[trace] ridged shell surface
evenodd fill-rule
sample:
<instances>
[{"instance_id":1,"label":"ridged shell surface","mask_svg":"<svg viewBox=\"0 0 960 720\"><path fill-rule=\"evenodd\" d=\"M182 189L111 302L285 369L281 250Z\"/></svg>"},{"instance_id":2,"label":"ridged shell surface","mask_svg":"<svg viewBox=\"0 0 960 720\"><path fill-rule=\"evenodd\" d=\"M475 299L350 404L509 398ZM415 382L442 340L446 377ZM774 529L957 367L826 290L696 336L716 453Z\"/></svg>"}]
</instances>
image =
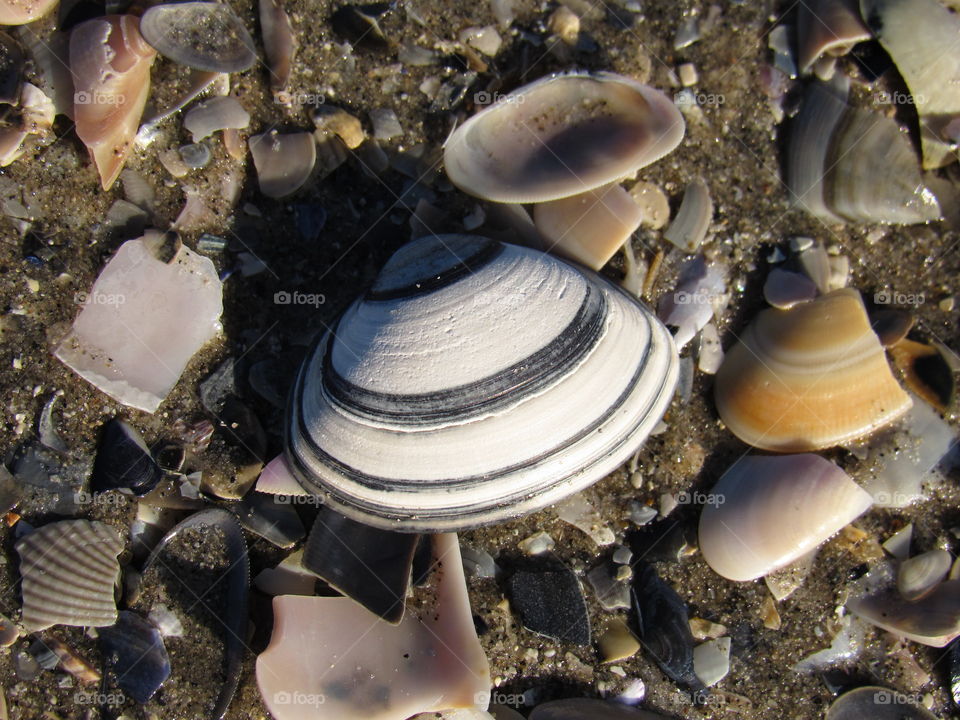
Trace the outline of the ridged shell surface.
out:
<instances>
[{"instance_id":1,"label":"ridged shell surface","mask_svg":"<svg viewBox=\"0 0 960 720\"><path fill-rule=\"evenodd\" d=\"M391 258L368 293L356 301L308 355L291 396L287 451L289 464L305 488L321 495L342 514L372 525L403 531L447 531L491 523L540 509L603 478L637 449L660 419L672 397L677 377L677 354L668 330L643 306L609 282L543 253L478 237L446 235L423 238L406 245Z\"/></svg>"},{"instance_id":2,"label":"ridged shell surface","mask_svg":"<svg viewBox=\"0 0 960 720\"><path fill-rule=\"evenodd\" d=\"M22 622L30 631L38 631L57 624L76 626L99 627L114 625L118 614L113 590L121 572L117 558L125 545L113 528L101 522L82 520L66 520L45 525L22 538L14 545L20 557L23 604Z\"/></svg>"},{"instance_id":3,"label":"ridged shell surface","mask_svg":"<svg viewBox=\"0 0 960 720\"><path fill-rule=\"evenodd\" d=\"M911 405L911 400L895 380L876 334L872 330L858 291L844 287L787 310L770 309L761 312L726 356L715 378L715 400L722 420L735 435L754 447L781 452L800 452L830 447L866 435L900 417Z\"/></svg>"},{"instance_id":4,"label":"ridged shell surface","mask_svg":"<svg viewBox=\"0 0 960 720\"><path fill-rule=\"evenodd\" d=\"M661 92L624 76L608 73L584 74L552 75L520 88L473 116L450 136L444 150L444 166L451 181L463 191L491 201L509 203L544 202L582 193L629 176L672 151L681 141L685 128L683 117L670 99Z\"/></svg>"}]
</instances>

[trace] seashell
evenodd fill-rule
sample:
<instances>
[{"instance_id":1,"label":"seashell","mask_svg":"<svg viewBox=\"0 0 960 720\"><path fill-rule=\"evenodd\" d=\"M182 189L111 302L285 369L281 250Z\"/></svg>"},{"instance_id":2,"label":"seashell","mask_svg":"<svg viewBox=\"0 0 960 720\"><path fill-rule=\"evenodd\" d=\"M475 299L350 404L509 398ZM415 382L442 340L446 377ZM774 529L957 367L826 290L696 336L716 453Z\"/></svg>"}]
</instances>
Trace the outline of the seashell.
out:
<instances>
[{"instance_id":1,"label":"seashell","mask_svg":"<svg viewBox=\"0 0 960 720\"><path fill-rule=\"evenodd\" d=\"M23 49L17 41L8 33L0 31L0 103L11 105L16 105L19 101L23 79L24 66L26 59Z\"/></svg>"},{"instance_id":2,"label":"seashell","mask_svg":"<svg viewBox=\"0 0 960 720\"><path fill-rule=\"evenodd\" d=\"M568 698L544 703L537 706L529 716L530 720L665 720L665 716L643 710L633 708L617 703L597 699L581 698Z\"/></svg>"},{"instance_id":3,"label":"seashell","mask_svg":"<svg viewBox=\"0 0 960 720\"><path fill-rule=\"evenodd\" d=\"M283 8L279 0L259 0L258 6L262 40L267 61L270 88L275 91L285 88L289 80L293 58L298 47L289 16Z\"/></svg>"},{"instance_id":4,"label":"seashell","mask_svg":"<svg viewBox=\"0 0 960 720\"><path fill-rule=\"evenodd\" d=\"M876 686L865 686L846 692L832 703L826 715L826 720L896 720L938 720L935 716L921 706L911 697L892 689Z\"/></svg>"},{"instance_id":5,"label":"seashell","mask_svg":"<svg viewBox=\"0 0 960 720\"><path fill-rule=\"evenodd\" d=\"M860 0L861 15L893 61L911 93L911 99L919 116L920 136L924 168L935 168L955 161L954 142L945 131L953 118L960 114L960 53L955 44L960 28L960 18L936 0Z\"/></svg>"},{"instance_id":6,"label":"seashell","mask_svg":"<svg viewBox=\"0 0 960 720\"><path fill-rule=\"evenodd\" d=\"M38 19L49 13L57 4L57 0L0 0L0 25L22 25Z\"/></svg>"},{"instance_id":7,"label":"seashell","mask_svg":"<svg viewBox=\"0 0 960 720\"><path fill-rule=\"evenodd\" d=\"M329 508L323 506L318 514L304 548L303 567L324 580L332 587L392 624L400 623L404 610L404 602L410 582L415 549L420 536L416 534L402 534L368 526L340 515Z\"/></svg>"},{"instance_id":8,"label":"seashell","mask_svg":"<svg viewBox=\"0 0 960 720\"><path fill-rule=\"evenodd\" d=\"M872 328L879 338L883 346L889 348L905 338L915 323L915 316L908 312L896 309L885 308L871 312L870 319Z\"/></svg>"},{"instance_id":9,"label":"seashell","mask_svg":"<svg viewBox=\"0 0 960 720\"><path fill-rule=\"evenodd\" d=\"M301 187L311 175L316 161L316 145L313 135L307 132L284 134L271 131L267 133L250 137L248 143L257 173L258 181L261 192L268 197L281 198L291 194Z\"/></svg>"},{"instance_id":10,"label":"seashell","mask_svg":"<svg viewBox=\"0 0 960 720\"><path fill-rule=\"evenodd\" d=\"M817 293L817 288L813 281L804 275L774 267L769 273L763 287L764 298L770 305L778 309L787 310L802 302L813 300Z\"/></svg>"},{"instance_id":11,"label":"seashell","mask_svg":"<svg viewBox=\"0 0 960 720\"><path fill-rule=\"evenodd\" d=\"M254 43L242 21L227 4L211 2L184 2L156 5L146 10L141 18L141 31L146 41L161 54L177 63L199 70L221 73L241 72L251 67L256 59Z\"/></svg>"},{"instance_id":12,"label":"seashell","mask_svg":"<svg viewBox=\"0 0 960 720\"><path fill-rule=\"evenodd\" d=\"M581 586L574 572L568 567L558 562L549 562L542 566L536 566L517 570L507 581L511 607L519 614L522 624L527 630L559 642L567 642L575 645L589 646L591 637L591 627Z\"/></svg>"},{"instance_id":13,"label":"seashell","mask_svg":"<svg viewBox=\"0 0 960 720\"><path fill-rule=\"evenodd\" d=\"M669 327L676 328L674 340L678 348L682 349L711 319L724 308L727 300L723 268L715 264L708 265L705 259L701 254L687 261L681 269L675 291L662 297L657 309L659 318Z\"/></svg>"},{"instance_id":14,"label":"seashell","mask_svg":"<svg viewBox=\"0 0 960 720\"><path fill-rule=\"evenodd\" d=\"M697 253L705 237L713 215L713 203L706 183L703 179L698 177L687 186L676 217L664 234L665 238L675 246L688 254Z\"/></svg>"},{"instance_id":15,"label":"seashell","mask_svg":"<svg viewBox=\"0 0 960 720\"><path fill-rule=\"evenodd\" d=\"M247 492L241 500L228 506L244 528L280 548L290 548L305 536L304 527L295 508L289 504L279 503L273 496L257 492Z\"/></svg>"},{"instance_id":16,"label":"seashell","mask_svg":"<svg viewBox=\"0 0 960 720\"><path fill-rule=\"evenodd\" d=\"M684 135L684 120L667 95L626 77L609 73L550 75L516 90L472 117L450 135L444 149L444 163L449 179L464 192L490 201L510 203L546 202L592 190L626 177L673 151Z\"/></svg>"},{"instance_id":17,"label":"seashell","mask_svg":"<svg viewBox=\"0 0 960 720\"><path fill-rule=\"evenodd\" d=\"M640 561L634 565L634 572L632 597L639 638L645 650L670 679L698 696L705 692L704 686L693 670L693 639L689 624L689 614L687 606L673 588L660 578L650 564Z\"/></svg>"},{"instance_id":18,"label":"seashell","mask_svg":"<svg viewBox=\"0 0 960 720\"><path fill-rule=\"evenodd\" d=\"M908 137L892 118L847 105L850 79L838 73L829 83L818 82L811 84L789 134L786 165L786 182L793 202L825 222L884 222L896 224L914 224L939 219L941 212L935 196L923 183L916 157Z\"/></svg>"},{"instance_id":19,"label":"seashell","mask_svg":"<svg viewBox=\"0 0 960 720\"><path fill-rule=\"evenodd\" d=\"M871 329L861 297L857 291L845 287L788 310L769 309L761 312L742 334L738 343L728 352L716 376L715 399L721 419L737 437L756 448L781 452L798 452L830 447L868 434L900 417L911 407L911 400L895 381L877 337Z\"/></svg>"},{"instance_id":20,"label":"seashell","mask_svg":"<svg viewBox=\"0 0 960 720\"><path fill-rule=\"evenodd\" d=\"M954 374L941 353L935 347L904 338L892 345L889 350L894 364L902 371L904 380L908 387L921 398L941 412L946 412L948 406L952 403L955 393L955 383Z\"/></svg>"},{"instance_id":21,"label":"seashell","mask_svg":"<svg viewBox=\"0 0 960 720\"><path fill-rule=\"evenodd\" d=\"M209 99L193 107L185 116L183 122L184 128L191 133L194 143L212 135L215 131L227 129L245 129L249 123L250 116L237 99L231 96L219 97Z\"/></svg>"},{"instance_id":22,"label":"seashell","mask_svg":"<svg viewBox=\"0 0 960 720\"><path fill-rule=\"evenodd\" d=\"M536 228L543 236L548 250L578 262L594 270L600 270L639 226L642 218L640 209L627 191L617 184L611 184L600 188L557 200L536 204L533 209L533 217Z\"/></svg>"},{"instance_id":23,"label":"seashell","mask_svg":"<svg viewBox=\"0 0 960 720\"><path fill-rule=\"evenodd\" d=\"M93 490L101 492L111 490L126 489L138 496L146 495L155 487L164 476L139 433L133 427L115 417L104 426L91 478L91 486Z\"/></svg>"},{"instance_id":24,"label":"seashell","mask_svg":"<svg viewBox=\"0 0 960 720\"><path fill-rule=\"evenodd\" d=\"M456 536L450 533L433 538L434 571L431 578L435 586L425 605L409 611L398 625L372 619L368 612L346 597L279 596L273 599L274 623L270 645L256 660L256 678L264 704L275 720L394 720L425 712L456 708L487 708L491 683L488 663L474 628ZM290 703L291 696L304 698L302 702ZM358 641L358 629L362 629L362 641Z\"/></svg>"},{"instance_id":25,"label":"seashell","mask_svg":"<svg viewBox=\"0 0 960 720\"><path fill-rule=\"evenodd\" d=\"M897 578L897 587L904 599L911 601L922 598L947 576L953 561L951 554L945 550L940 549L930 551L905 560L900 565Z\"/></svg>"},{"instance_id":26,"label":"seashell","mask_svg":"<svg viewBox=\"0 0 960 720\"><path fill-rule=\"evenodd\" d=\"M99 633L99 641L106 665L116 674L118 686L141 705L149 701L171 673L170 661L160 632L154 625L134 612L125 610L120 612L116 624L102 629Z\"/></svg>"},{"instance_id":27,"label":"seashell","mask_svg":"<svg viewBox=\"0 0 960 720\"><path fill-rule=\"evenodd\" d=\"M100 522L84 520L65 520L40 527L17 541L15 547L20 557L23 604L22 624L30 631L42 630L56 624L95 627L112 625L118 617L113 589L120 579L120 568L117 558L124 548L123 541L112 527Z\"/></svg>"},{"instance_id":28,"label":"seashell","mask_svg":"<svg viewBox=\"0 0 960 720\"><path fill-rule=\"evenodd\" d=\"M948 580L941 583L921 599L911 602L904 600L896 591L884 591L864 597L851 599L847 603L847 607L851 612L882 629L909 640L933 647L944 647L960 634L960 580Z\"/></svg>"},{"instance_id":29,"label":"seashell","mask_svg":"<svg viewBox=\"0 0 960 720\"><path fill-rule=\"evenodd\" d=\"M809 73L815 62L825 54L836 56L844 55L857 43L871 39L871 33L861 19L858 0L810 0L798 6L797 22L798 56L799 71L803 74Z\"/></svg>"},{"instance_id":30,"label":"seashell","mask_svg":"<svg viewBox=\"0 0 960 720\"><path fill-rule=\"evenodd\" d=\"M710 687L718 683L729 673L731 641L731 637L713 639L696 646L693 651L693 660L695 673L705 686Z\"/></svg>"},{"instance_id":31,"label":"seashell","mask_svg":"<svg viewBox=\"0 0 960 720\"><path fill-rule=\"evenodd\" d=\"M699 523L699 544L705 560L715 572L733 581L750 581L790 564L818 546L869 509L873 503L872 497L858 486L836 465L814 454L780 456L744 456L726 471L711 491L717 501L704 507Z\"/></svg>"},{"instance_id":32,"label":"seashell","mask_svg":"<svg viewBox=\"0 0 960 720\"><path fill-rule=\"evenodd\" d=\"M119 175L132 146L149 92L150 69L156 53L144 40L139 31L140 20L133 15L110 15L89 20L74 27L70 35L69 51L70 67L74 82L74 119L77 134L86 146L98 170L104 191L109 189Z\"/></svg>"},{"instance_id":33,"label":"seashell","mask_svg":"<svg viewBox=\"0 0 960 720\"><path fill-rule=\"evenodd\" d=\"M287 435L287 462L305 488L320 495L339 512L369 525L408 532L461 529L500 521L540 509L594 483L626 460L656 425L671 400L679 362L668 332L647 309L607 280L542 253L473 236L445 235L421 238L404 246L390 259L367 294L356 301L307 356L293 391Z\"/></svg>"}]
</instances>

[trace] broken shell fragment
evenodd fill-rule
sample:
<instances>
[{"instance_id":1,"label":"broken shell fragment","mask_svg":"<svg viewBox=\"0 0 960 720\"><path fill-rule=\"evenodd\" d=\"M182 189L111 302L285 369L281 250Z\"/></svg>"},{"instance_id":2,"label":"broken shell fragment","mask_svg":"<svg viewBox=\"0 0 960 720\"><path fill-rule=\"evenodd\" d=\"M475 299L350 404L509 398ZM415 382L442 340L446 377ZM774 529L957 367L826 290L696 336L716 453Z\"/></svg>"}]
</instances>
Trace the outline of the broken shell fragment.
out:
<instances>
[{"instance_id":1,"label":"broken shell fragment","mask_svg":"<svg viewBox=\"0 0 960 720\"><path fill-rule=\"evenodd\" d=\"M418 713L457 708L486 709L491 685L488 663L474 629L456 535L448 534L433 537L434 566L430 578L435 587L425 607L411 608L397 626L376 619L349 598L288 596L274 597L274 627L270 644L257 660L255 677L268 712L278 720L402 720ZM304 698L302 702L290 703L291 696ZM358 642L358 628L364 630L362 642Z\"/></svg>"},{"instance_id":2,"label":"broken shell fragment","mask_svg":"<svg viewBox=\"0 0 960 720\"><path fill-rule=\"evenodd\" d=\"M640 209L627 191L617 184L612 184L600 188L557 200L536 204L533 209L534 224L545 238L547 250L576 261L594 270L600 270L640 225L641 217Z\"/></svg>"},{"instance_id":3,"label":"broken shell fragment","mask_svg":"<svg viewBox=\"0 0 960 720\"><path fill-rule=\"evenodd\" d=\"M291 194L300 188L309 178L316 162L316 145L313 135L307 132L284 134L271 131L267 133L250 137L248 143L255 165L260 189L263 194L272 198L281 198Z\"/></svg>"},{"instance_id":4,"label":"broken shell fragment","mask_svg":"<svg viewBox=\"0 0 960 720\"><path fill-rule=\"evenodd\" d=\"M293 58L297 48L297 44L289 16L283 8L279 0L259 0L259 15L262 39L267 60L270 87L275 91L285 88L289 80Z\"/></svg>"},{"instance_id":5,"label":"broken shell fragment","mask_svg":"<svg viewBox=\"0 0 960 720\"><path fill-rule=\"evenodd\" d=\"M217 96L200 103L191 109L185 116L183 122L184 128L191 133L194 144L211 135L217 131L227 129L244 129L249 125L250 116L237 99L231 96Z\"/></svg>"},{"instance_id":6,"label":"broken shell fragment","mask_svg":"<svg viewBox=\"0 0 960 720\"><path fill-rule=\"evenodd\" d=\"M83 294L84 306L69 332L56 349L55 356L91 384L123 404L153 413L173 387L190 358L221 330L219 320L222 310L222 288L213 262L181 246L170 256L165 237L154 232L123 244L101 272L89 294Z\"/></svg>"},{"instance_id":7,"label":"broken shell fragment","mask_svg":"<svg viewBox=\"0 0 960 720\"><path fill-rule=\"evenodd\" d=\"M948 580L939 584L929 593L920 599L913 602L906 601L895 592L885 591L848 601L847 608L856 615L873 624L898 636L929 646L944 647L952 640L960 635L960 580Z\"/></svg>"},{"instance_id":8,"label":"broken shell fragment","mask_svg":"<svg viewBox=\"0 0 960 720\"><path fill-rule=\"evenodd\" d=\"M117 558L125 546L115 529L101 522L82 520L65 520L46 525L21 538L15 546L20 559L23 602L23 625L30 631L42 630L56 624L76 626L101 627L114 624L118 616L113 589L120 577L120 568Z\"/></svg>"},{"instance_id":9,"label":"broken shell fragment","mask_svg":"<svg viewBox=\"0 0 960 720\"><path fill-rule=\"evenodd\" d=\"M706 182L702 178L698 178L687 185L677 215L665 233L665 238L678 248L689 254L697 253L705 237L713 215L713 205Z\"/></svg>"},{"instance_id":10,"label":"broken shell fragment","mask_svg":"<svg viewBox=\"0 0 960 720\"><path fill-rule=\"evenodd\" d=\"M491 201L509 203L545 202L592 190L631 175L672 151L684 136L684 120L666 94L626 77L609 73L552 75L520 88L473 116L450 135L444 150L444 164L450 180L464 192Z\"/></svg>"},{"instance_id":11,"label":"broken shell fragment","mask_svg":"<svg viewBox=\"0 0 960 720\"><path fill-rule=\"evenodd\" d=\"M46 15L57 5L58 0L0 0L0 25L21 25L32 22Z\"/></svg>"},{"instance_id":12,"label":"broken shell fragment","mask_svg":"<svg viewBox=\"0 0 960 720\"><path fill-rule=\"evenodd\" d=\"M395 531L424 532L475 527L528 513L556 502L596 482L629 458L660 420L673 395L679 362L668 332L645 307L607 280L544 253L475 236L442 235L420 238L402 247L387 263L366 295L357 300L307 356L294 386L287 432L287 461L303 486L341 513L364 523Z\"/></svg>"},{"instance_id":13,"label":"broken shell fragment","mask_svg":"<svg viewBox=\"0 0 960 720\"><path fill-rule=\"evenodd\" d=\"M845 287L787 310L769 309L761 312L743 333L738 343L728 352L716 376L715 398L720 417L735 436L754 447L781 452L797 452L826 448L867 435L899 418L911 407L911 400L895 380L877 337L871 328L859 292Z\"/></svg>"},{"instance_id":14,"label":"broken shell fragment","mask_svg":"<svg viewBox=\"0 0 960 720\"><path fill-rule=\"evenodd\" d=\"M927 552L905 560L900 564L897 577L897 586L900 593L906 600L912 601L922 598L944 579L950 570L953 560L951 554L945 550L940 549Z\"/></svg>"},{"instance_id":15,"label":"broken shell fragment","mask_svg":"<svg viewBox=\"0 0 960 720\"><path fill-rule=\"evenodd\" d=\"M99 173L103 190L109 189L120 174L132 146L149 92L150 71L156 52L141 36L139 19L132 15L111 15L89 20L78 25L71 30L69 48L70 68L74 83L74 118L77 134L88 149Z\"/></svg>"},{"instance_id":16,"label":"broken shell fragment","mask_svg":"<svg viewBox=\"0 0 960 720\"><path fill-rule=\"evenodd\" d=\"M798 66L801 73L807 74L818 59L825 54L833 56L844 55L857 43L871 39L871 33L860 18L858 0L809 0L797 7Z\"/></svg>"},{"instance_id":17,"label":"broken shell fragment","mask_svg":"<svg viewBox=\"0 0 960 720\"><path fill-rule=\"evenodd\" d=\"M745 456L726 471L711 491L717 502L705 506L700 518L699 543L706 562L720 575L734 581L750 581L790 564L815 548L869 509L873 505L872 496L858 486L836 465L814 454L779 456Z\"/></svg>"},{"instance_id":18,"label":"broken shell fragment","mask_svg":"<svg viewBox=\"0 0 960 720\"><path fill-rule=\"evenodd\" d=\"M148 43L164 56L182 65L199 70L223 73L241 72L254 64L256 56L253 40L241 20L228 5L214 2L183 2L156 5L146 10L141 18L141 32Z\"/></svg>"},{"instance_id":19,"label":"broken shell fragment","mask_svg":"<svg viewBox=\"0 0 960 720\"><path fill-rule=\"evenodd\" d=\"M827 713L825 720L937 720L935 716L919 705L909 696L891 689L877 686L866 686L847 692L834 701Z\"/></svg>"},{"instance_id":20,"label":"broken shell fragment","mask_svg":"<svg viewBox=\"0 0 960 720\"><path fill-rule=\"evenodd\" d=\"M91 488L97 491L103 491L125 489L139 496L145 495L155 488L163 476L163 472L157 464L139 433L132 427L118 418L113 418L104 427L91 478Z\"/></svg>"},{"instance_id":21,"label":"broken shell fragment","mask_svg":"<svg viewBox=\"0 0 960 720\"><path fill-rule=\"evenodd\" d=\"M102 629L99 634L100 646L107 666L116 674L118 686L139 703L147 703L171 673L170 661L159 630L151 623L134 612L124 610L120 612L116 624Z\"/></svg>"}]
</instances>

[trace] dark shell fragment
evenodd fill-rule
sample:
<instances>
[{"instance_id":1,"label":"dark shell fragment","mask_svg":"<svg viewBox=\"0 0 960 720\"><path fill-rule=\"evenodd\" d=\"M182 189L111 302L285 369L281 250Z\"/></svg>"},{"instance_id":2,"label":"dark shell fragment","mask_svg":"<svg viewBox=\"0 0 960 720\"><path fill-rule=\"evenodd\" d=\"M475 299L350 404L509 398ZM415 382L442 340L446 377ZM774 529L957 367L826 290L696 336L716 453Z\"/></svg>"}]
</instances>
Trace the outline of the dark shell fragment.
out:
<instances>
[{"instance_id":1,"label":"dark shell fragment","mask_svg":"<svg viewBox=\"0 0 960 720\"><path fill-rule=\"evenodd\" d=\"M163 472L154 459L139 433L133 427L115 417L104 426L91 477L91 486L94 491L101 492L111 490L126 489L138 496L146 495L155 488L163 476Z\"/></svg>"},{"instance_id":2,"label":"dark shell fragment","mask_svg":"<svg viewBox=\"0 0 960 720\"><path fill-rule=\"evenodd\" d=\"M518 570L507 580L511 605L519 614L524 627L533 632L558 641L564 641L583 646L590 645L591 630L585 602L580 584L572 570L561 563L551 563L548 567Z\"/></svg>"},{"instance_id":3,"label":"dark shell fragment","mask_svg":"<svg viewBox=\"0 0 960 720\"><path fill-rule=\"evenodd\" d=\"M693 665L693 652L694 642L690 628L687 606L673 588L660 578L650 564L640 562L635 564L632 597L638 634L645 651L672 681L692 691L698 696L707 692L701 681L695 675Z\"/></svg>"},{"instance_id":4,"label":"dark shell fragment","mask_svg":"<svg viewBox=\"0 0 960 720\"><path fill-rule=\"evenodd\" d=\"M15 39L5 32L0 32L0 103L15 105L19 102L20 92L23 80L23 73L25 61L25 55L20 45Z\"/></svg>"},{"instance_id":5,"label":"dark shell fragment","mask_svg":"<svg viewBox=\"0 0 960 720\"><path fill-rule=\"evenodd\" d=\"M339 591L390 623L399 623L403 615L405 598L410 581L415 550L420 536L416 534L397 533L368 526L345 517L324 506L318 514L305 545L302 565Z\"/></svg>"},{"instance_id":6,"label":"dark shell fragment","mask_svg":"<svg viewBox=\"0 0 960 720\"><path fill-rule=\"evenodd\" d=\"M118 686L140 704L146 703L170 675L171 669L169 658L160 633L155 626L132 611L121 611L116 624L100 630L99 641L107 666L116 674Z\"/></svg>"}]
</instances>

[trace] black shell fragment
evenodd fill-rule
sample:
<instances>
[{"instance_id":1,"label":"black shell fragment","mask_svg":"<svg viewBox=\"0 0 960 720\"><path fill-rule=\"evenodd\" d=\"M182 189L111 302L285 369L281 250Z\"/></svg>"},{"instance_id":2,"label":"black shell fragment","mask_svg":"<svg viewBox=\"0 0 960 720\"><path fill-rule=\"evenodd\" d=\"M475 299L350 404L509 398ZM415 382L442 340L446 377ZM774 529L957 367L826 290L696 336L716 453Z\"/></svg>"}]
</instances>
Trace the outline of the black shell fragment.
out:
<instances>
[{"instance_id":1,"label":"black shell fragment","mask_svg":"<svg viewBox=\"0 0 960 720\"><path fill-rule=\"evenodd\" d=\"M507 580L511 606L516 609L525 628L533 632L558 641L564 641L583 646L590 645L591 630L585 602L580 584L571 569L559 563L551 563L549 567L518 570Z\"/></svg>"},{"instance_id":2,"label":"black shell fragment","mask_svg":"<svg viewBox=\"0 0 960 720\"><path fill-rule=\"evenodd\" d=\"M666 675L677 684L694 692L695 699L701 698L708 692L693 670L693 652L694 642L690 628L687 606L675 591L659 577L651 565L639 561L634 567L634 576L632 594L638 636L646 653L652 658Z\"/></svg>"},{"instance_id":3,"label":"black shell fragment","mask_svg":"<svg viewBox=\"0 0 960 720\"><path fill-rule=\"evenodd\" d=\"M20 92L23 80L23 74L26 58L20 45L15 39L5 32L0 32L0 103L15 105L19 102Z\"/></svg>"},{"instance_id":4,"label":"black shell fragment","mask_svg":"<svg viewBox=\"0 0 960 720\"><path fill-rule=\"evenodd\" d=\"M171 669L169 658L159 631L148 621L130 611L121 611L116 624L99 630L99 641L107 666L116 674L118 686L140 704L146 703L170 675Z\"/></svg>"},{"instance_id":5,"label":"black shell fragment","mask_svg":"<svg viewBox=\"0 0 960 720\"><path fill-rule=\"evenodd\" d=\"M390 623L399 623L403 615L405 598L410 581L414 554L420 536L416 534L397 533L368 526L345 517L324 506L318 514L305 545L302 565L335 588Z\"/></svg>"},{"instance_id":6,"label":"black shell fragment","mask_svg":"<svg viewBox=\"0 0 960 720\"><path fill-rule=\"evenodd\" d=\"M121 420L114 418L104 426L91 477L91 486L94 491L101 492L111 490L126 489L138 496L146 495L155 488L163 476L163 472L152 456L144 441L135 429Z\"/></svg>"}]
</instances>

